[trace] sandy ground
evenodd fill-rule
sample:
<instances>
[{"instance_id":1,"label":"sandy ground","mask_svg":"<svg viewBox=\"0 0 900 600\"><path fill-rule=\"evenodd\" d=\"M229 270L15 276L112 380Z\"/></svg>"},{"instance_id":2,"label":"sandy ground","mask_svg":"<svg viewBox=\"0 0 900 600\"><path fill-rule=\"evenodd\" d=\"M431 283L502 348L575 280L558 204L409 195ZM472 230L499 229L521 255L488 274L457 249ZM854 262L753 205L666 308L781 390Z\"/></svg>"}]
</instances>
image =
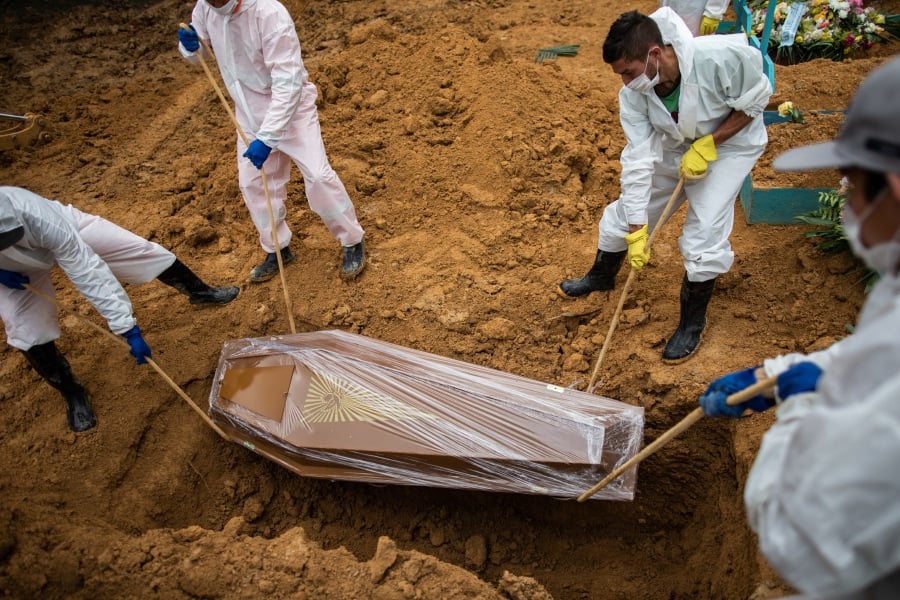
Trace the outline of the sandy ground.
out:
<instances>
[{"instance_id":1,"label":"sandy ground","mask_svg":"<svg viewBox=\"0 0 900 600\"><path fill-rule=\"evenodd\" d=\"M9 598L694 598L770 598L789 591L757 552L740 503L742 486L770 414L733 422L703 420L641 465L635 501L578 503L543 497L304 479L216 435L152 369L136 366L126 352L67 312L59 345L92 395L100 426L88 436L67 433L62 402L14 349L0 345L0 440L0 591ZM290 1L312 80L320 87L320 117L331 160L349 189L366 233L369 267L355 283L339 280L339 247L306 203L299 172L290 187L292 246L300 259L288 268L288 289L299 331L335 328L564 386L585 387L619 299L618 290L567 303L553 292L559 280L583 274L593 257L601 208L617 196L621 135L615 97L621 82L600 59L602 39L623 4L587 1ZM160 282L127 288L156 361L191 398L205 407L223 340L289 333L281 283L249 284L247 274L263 255L237 189L233 128L204 74L181 59L176 50L176 25L189 18L192 3L183 1L0 2L0 112L43 114L50 139L32 148L0 153L0 180L78 206L168 246L211 283L241 285L239 299L224 308L197 308ZM677 324L681 263L676 241L682 216L677 214L654 241L653 262L637 278L600 373L598 394L646 408L645 441L650 442L690 412L710 379L775 354L820 347L846 334L864 298L853 259L820 255L800 226L748 225L738 201L734 230L735 266L718 283L703 344L694 359L673 367L660 362L662 346ZM843 109L861 77L898 49L892 43L854 60L778 67L772 106L789 99L804 111ZM770 126L771 145L754 172L755 183L772 186L836 187L837 174L774 175L768 166L777 151L833 136L843 117L809 114L808 123ZM61 275L58 288L63 307L102 324L92 309ZM535 64L538 48L580 43L578 56ZM898 2L883 2L885 12L898 13ZM650 1L633 4L647 13L656 6Z\"/></svg>"}]
</instances>

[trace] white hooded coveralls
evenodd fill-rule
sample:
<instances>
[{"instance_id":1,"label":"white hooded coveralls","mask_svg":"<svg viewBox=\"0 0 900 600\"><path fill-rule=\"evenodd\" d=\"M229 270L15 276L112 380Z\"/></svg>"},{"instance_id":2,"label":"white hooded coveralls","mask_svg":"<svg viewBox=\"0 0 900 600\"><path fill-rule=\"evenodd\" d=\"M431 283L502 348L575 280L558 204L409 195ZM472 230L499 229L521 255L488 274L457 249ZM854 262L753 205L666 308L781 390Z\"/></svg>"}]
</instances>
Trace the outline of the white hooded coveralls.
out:
<instances>
[{"instance_id":1,"label":"white hooded coveralls","mask_svg":"<svg viewBox=\"0 0 900 600\"><path fill-rule=\"evenodd\" d=\"M717 148L718 160L710 162L705 179L685 183L683 195L674 203L673 212L687 197L689 201L683 232L678 240L688 280L692 282L707 281L729 270L735 258L728 239L733 225L735 199L743 182L764 150L768 139L762 115L773 90L763 71L761 53L750 46L744 34L693 37L682 20L667 6L649 15L660 28L665 43L672 46L678 59L681 77L678 123L655 93L641 94L624 87L619 91L620 119L627 142L621 154L621 196L606 207L599 223L599 250L611 252L625 251L629 224L647 224L651 232L678 183L681 158L695 140L710 134L734 111L742 111L754 119Z\"/></svg>"},{"instance_id":2,"label":"white hooded coveralls","mask_svg":"<svg viewBox=\"0 0 900 600\"><path fill-rule=\"evenodd\" d=\"M192 12L192 25L200 38L208 43L216 58L224 82L235 105L235 116L248 141L257 139L273 149L263 166L269 186L269 194L279 245L284 249L293 235L285 221L287 189L292 161L296 163L302 174L309 206L322 220L333 236L344 246L355 245L363 239L363 232L346 189L328 161L316 109L317 88L308 79L294 22L285 7L275 0L242 0L235 14L222 15L213 10L206 0L198 0ZM243 154L247 147L241 135L237 136L237 158L239 182L245 204L258 231L261 246L268 254L275 251L262 174ZM180 52L192 63L200 62L197 56L179 44Z\"/></svg>"},{"instance_id":3,"label":"white hooded coveralls","mask_svg":"<svg viewBox=\"0 0 900 600\"><path fill-rule=\"evenodd\" d=\"M660 6L666 6L670 7L682 18L694 37L698 35L703 17L708 17L721 21L728 7L730 0L660 0Z\"/></svg>"},{"instance_id":4,"label":"white hooded coveralls","mask_svg":"<svg viewBox=\"0 0 900 600\"><path fill-rule=\"evenodd\" d=\"M815 392L795 395L779 406L775 424L766 432L745 486L744 499L750 525L758 535L762 553L787 581L811 598L900 598L900 277L885 275L867 297L853 334L824 350L807 355L788 354L763 362L767 376L775 376L797 362L812 361L824 369Z\"/></svg>"},{"instance_id":5,"label":"white hooded coveralls","mask_svg":"<svg viewBox=\"0 0 900 600\"><path fill-rule=\"evenodd\" d=\"M107 321L111 331L117 334L125 333L136 325L130 300L119 281L138 284L152 280L175 262L175 255L160 245L149 241L102 218L42 197L22 188L0 186L0 231L9 231L20 226L24 227L24 236L16 243L0 252L0 268L28 276L30 285L47 296L55 298L50 272L54 265L58 265L76 287ZM0 284L0 312L9 345L22 350L55 340L60 336L56 305L28 290L11 289Z\"/></svg>"}]
</instances>

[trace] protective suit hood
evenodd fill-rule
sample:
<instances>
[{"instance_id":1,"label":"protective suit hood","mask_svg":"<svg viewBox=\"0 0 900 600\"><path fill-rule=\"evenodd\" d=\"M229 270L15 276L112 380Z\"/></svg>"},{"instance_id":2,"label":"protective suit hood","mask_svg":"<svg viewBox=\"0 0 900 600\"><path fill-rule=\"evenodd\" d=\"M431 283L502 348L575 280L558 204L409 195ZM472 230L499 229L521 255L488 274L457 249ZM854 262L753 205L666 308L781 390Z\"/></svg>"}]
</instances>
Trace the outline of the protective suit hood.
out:
<instances>
[{"instance_id":1,"label":"protective suit hood","mask_svg":"<svg viewBox=\"0 0 900 600\"><path fill-rule=\"evenodd\" d=\"M251 6L255 4L255 0L230 0L225 4L218 8L209 3L205 3L205 9L211 12L230 19L239 14L246 11Z\"/></svg>"},{"instance_id":2,"label":"protective suit hood","mask_svg":"<svg viewBox=\"0 0 900 600\"><path fill-rule=\"evenodd\" d=\"M670 7L664 6L649 15L655 22L660 30L664 43L673 47L679 62L679 69L683 79L689 78L693 67L693 58L694 50L692 42L694 37L682 18Z\"/></svg>"}]
</instances>

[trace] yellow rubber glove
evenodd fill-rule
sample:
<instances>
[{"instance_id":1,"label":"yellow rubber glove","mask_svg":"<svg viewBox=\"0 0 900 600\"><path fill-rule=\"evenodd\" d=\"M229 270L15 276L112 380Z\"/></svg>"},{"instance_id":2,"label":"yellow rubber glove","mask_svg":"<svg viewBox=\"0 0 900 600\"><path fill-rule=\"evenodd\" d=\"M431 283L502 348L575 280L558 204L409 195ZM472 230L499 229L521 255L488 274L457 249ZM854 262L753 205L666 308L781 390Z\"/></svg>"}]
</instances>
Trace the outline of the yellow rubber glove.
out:
<instances>
[{"instance_id":1,"label":"yellow rubber glove","mask_svg":"<svg viewBox=\"0 0 900 600\"><path fill-rule=\"evenodd\" d=\"M716 34L720 20L705 16L702 19L699 30L699 35L709 35Z\"/></svg>"},{"instance_id":2,"label":"yellow rubber glove","mask_svg":"<svg viewBox=\"0 0 900 600\"><path fill-rule=\"evenodd\" d=\"M628 244L627 254L630 265L634 270L639 270L644 266L649 263L650 257L650 250L646 247L648 236L648 228L646 224L642 228L626 235L625 239Z\"/></svg>"},{"instance_id":3,"label":"yellow rubber glove","mask_svg":"<svg viewBox=\"0 0 900 600\"><path fill-rule=\"evenodd\" d=\"M717 153L713 137L712 135L707 135L694 141L681 160L680 170L682 175L689 178L698 178L704 176L708 168L708 163L717 160Z\"/></svg>"}]
</instances>

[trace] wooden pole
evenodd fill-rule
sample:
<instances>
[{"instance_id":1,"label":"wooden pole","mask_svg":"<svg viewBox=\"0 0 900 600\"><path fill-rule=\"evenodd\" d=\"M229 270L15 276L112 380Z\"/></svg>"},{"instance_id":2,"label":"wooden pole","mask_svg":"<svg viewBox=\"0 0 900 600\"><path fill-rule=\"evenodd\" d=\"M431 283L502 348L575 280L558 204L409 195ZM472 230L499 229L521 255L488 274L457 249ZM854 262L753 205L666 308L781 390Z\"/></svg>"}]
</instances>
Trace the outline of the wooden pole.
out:
<instances>
[{"instance_id":1,"label":"wooden pole","mask_svg":"<svg viewBox=\"0 0 900 600\"><path fill-rule=\"evenodd\" d=\"M163 370L158 364L149 357L145 357L148 364L161 375L164 380L175 390L204 421L226 441L230 441L229 436L210 419L193 401ZM53 298L40 291L29 284L24 284L25 289L31 292L71 314L77 317L83 322L96 330L112 339L114 342L123 347L130 350L130 346L123 338L100 326L78 313L61 305Z\"/></svg>"},{"instance_id":2,"label":"wooden pole","mask_svg":"<svg viewBox=\"0 0 900 600\"><path fill-rule=\"evenodd\" d=\"M587 389L588 392L592 392L602 362L605 356L611 341L614 332L618 324L623 307L629 290L637 273L636 269L632 268L622 290L618 304L613 316L609 329L603 343L602 347L591 376ZM685 178L683 175L679 180L672 195L671 195L647 241L645 248L649 249L651 245L669 214L674 203L682 191L685 182Z\"/></svg>"},{"instance_id":3,"label":"wooden pole","mask_svg":"<svg viewBox=\"0 0 900 600\"><path fill-rule=\"evenodd\" d=\"M597 484L578 497L578 502L584 502L618 477L654 453L660 448L702 418L704 414L702 408L698 407L679 422L643 449L637 454L614 470ZM774 387L776 383L777 377L771 377L762 380L738 392L727 397L726 403L730 405L740 404Z\"/></svg>"},{"instance_id":4,"label":"wooden pole","mask_svg":"<svg viewBox=\"0 0 900 600\"><path fill-rule=\"evenodd\" d=\"M265 171L260 168L273 241L286 307L291 333L296 333L296 328L294 320L291 300L288 292L280 244L278 238L272 205ZM197 52L196 55L209 80L216 92L237 131L245 145L249 146L249 140L239 124L232 109L205 60L202 52ZM199 39L204 51L211 56L213 54L204 41ZM180 28L189 31L193 31L186 23L180 23Z\"/></svg>"}]
</instances>

